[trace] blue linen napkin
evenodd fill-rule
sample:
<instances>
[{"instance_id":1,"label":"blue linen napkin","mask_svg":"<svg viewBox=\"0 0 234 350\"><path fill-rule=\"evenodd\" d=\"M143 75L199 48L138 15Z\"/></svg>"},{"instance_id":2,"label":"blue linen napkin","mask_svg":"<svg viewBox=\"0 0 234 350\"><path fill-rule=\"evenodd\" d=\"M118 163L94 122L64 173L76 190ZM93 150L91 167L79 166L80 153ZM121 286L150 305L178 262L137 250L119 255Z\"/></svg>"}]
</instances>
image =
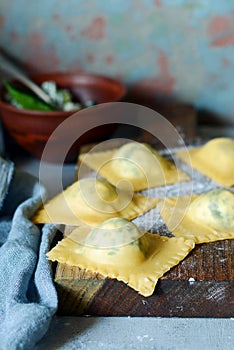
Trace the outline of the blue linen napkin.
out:
<instances>
[{"instance_id":1,"label":"blue linen napkin","mask_svg":"<svg viewBox=\"0 0 234 350\"><path fill-rule=\"evenodd\" d=\"M57 308L57 294L52 279L52 275L50 265L45 255L49 248L56 231L56 227L50 224L44 225L41 230L29 220L36 210L41 204L41 195L45 195L45 190L40 186L36 178L28 174L14 170L13 164L5 160L0 157L0 350L33 349L36 343L41 339L48 329L51 320Z\"/></svg>"}]
</instances>

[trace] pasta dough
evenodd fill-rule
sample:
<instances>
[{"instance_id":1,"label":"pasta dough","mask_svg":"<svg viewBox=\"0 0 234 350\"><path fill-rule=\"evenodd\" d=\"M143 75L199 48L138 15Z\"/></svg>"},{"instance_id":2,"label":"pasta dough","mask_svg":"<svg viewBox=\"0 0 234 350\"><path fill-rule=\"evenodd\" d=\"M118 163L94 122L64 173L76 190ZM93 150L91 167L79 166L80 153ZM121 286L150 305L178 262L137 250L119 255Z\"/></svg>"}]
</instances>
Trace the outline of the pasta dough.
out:
<instances>
[{"instance_id":1,"label":"pasta dough","mask_svg":"<svg viewBox=\"0 0 234 350\"><path fill-rule=\"evenodd\" d=\"M134 191L139 191L145 189L174 183L187 180L189 179L188 175L177 169L174 164L163 157L156 151L148 145L135 142L131 142L124 145L117 149L101 152L91 152L86 154L80 155L79 160L80 162L85 164L96 171L116 187L126 186L126 182L131 185Z\"/></svg>"},{"instance_id":2,"label":"pasta dough","mask_svg":"<svg viewBox=\"0 0 234 350\"><path fill-rule=\"evenodd\" d=\"M204 144L204 146L193 149L186 151L190 155L192 166L193 167L202 173L206 175L219 184L223 186L227 186L229 187L234 185L234 140L229 138L216 138ZM185 151L181 151L176 154L180 159L187 163L188 161Z\"/></svg>"},{"instance_id":3,"label":"pasta dough","mask_svg":"<svg viewBox=\"0 0 234 350\"><path fill-rule=\"evenodd\" d=\"M189 208L188 214L192 220L196 221L198 220L209 227L211 227L216 230L223 231L227 231L234 230L234 194L227 190L221 189L218 189L205 193L197 197L191 204Z\"/></svg>"},{"instance_id":4,"label":"pasta dough","mask_svg":"<svg viewBox=\"0 0 234 350\"><path fill-rule=\"evenodd\" d=\"M85 269L91 272L97 272L106 277L115 278L124 282L144 296L151 296L159 278L167 271L182 260L194 248L194 241L181 238L170 238L153 234L147 232L143 233L131 222L120 218L112 218L93 229L78 227L66 238L59 242L47 255L50 260L77 266L82 269Z\"/></svg>"},{"instance_id":5,"label":"pasta dough","mask_svg":"<svg viewBox=\"0 0 234 350\"><path fill-rule=\"evenodd\" d=\"M125 218L132 219L148 211L156 206L156 199L143 196L139 194L132 194L124 191L118 190L104 179L88 178L76 182L69 187L64 191L46 203L43 208L37 212L33 219L34 223L52 223L72 225L79 225L83 223L95 226L109 218L118 216Z\"/></svg>"},{"instance_id":6,"label":"pasta dough","mask_svg":"<svg viewBox=\"0 0 234 350\"><path fill-rule=\"evenodd\" d=\"M184 216L180 211L184 210L183 205L178 204L183 202L186 197L176 198L167 198L164 202L161 202L160 211L168 227L176 237L181 236L195 240L196 243L210 242L225 239L229 239L234 238L234 193L224 189L214 189L214 190L198 195L193 195L191 198L191 202L186 213L184 211ZM182 218L181 222L176 225L176 219L179 214ZM172 212L177 202L177 209L174 213Z\"/></svg>"}]
</instances>

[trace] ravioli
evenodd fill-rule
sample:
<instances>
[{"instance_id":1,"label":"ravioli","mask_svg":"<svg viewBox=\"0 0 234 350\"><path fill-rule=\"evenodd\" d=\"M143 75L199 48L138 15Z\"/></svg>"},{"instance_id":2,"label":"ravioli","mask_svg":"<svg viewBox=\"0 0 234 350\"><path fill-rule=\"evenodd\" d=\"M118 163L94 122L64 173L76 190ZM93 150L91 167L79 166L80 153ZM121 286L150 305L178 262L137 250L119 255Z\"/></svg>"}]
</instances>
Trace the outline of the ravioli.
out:
<instances>
[{"instance_id":1,"label":"ravioli","mask_svg":"<svg viewBox=\"0 0 234 350\"><path fill-rule=\"evenodd\" d=\"M227 231L234 230L234 194L228 190L220 189L217 189L201 195L197 197L195 201L191 204L188 212L189 216L195 220L200 220L203 224L213 228L214 229L222 231Z\"/></svg>"},{"instance_id":2,"label":"ravioli","mask_svg":"<svg viewBox=\"0 0 234 350\"><path fill-rule=\"evenodd\" d=\"M177 169L174 164L163 157L149 145L136 142L130 142L117 149L101 152L92 152L80 155L79 160L82 165L82 162L97 172L115 186L120 188L130 184L134 191L139 191L149 188L161 186L187 180L189 179L188 175Z\"/></svg>"},{"instance_id":3,"label":"ravioli","mask_svg":"<svg viewBox=\"0 0 234 350\"><path fill-rule=\"evenodd\" d=\"M182 160L187 163L189 158L185 156L187 152L189 153L191 160L192 167L199 171L221 185L224 186L230 187L234 185L234 140L230 138L216 138L204 144L204 146L193 149L186 151L181 151L176 154Z\"/></svg>"},{"instance_id":4,"label":"ravioli","mask_svg":"<svg viewBox=\"0 0 234 350\"><path fill-rule=\"evenodd\" d=\"M194 246L194 240L187 240L182 237L178 238L170 238L146 232L141 232L136 225L129 221L121 218L113 218L104 222L98 227L91 229L79 227L74 230L69 236L58 243L47 255L49 260L56 261L70 265L77 266L82 269L99 273L105 277L114 278L125 283L130 287L137 291L145 297L152 295L158 280L164 273L184 259Z\"/></svg>"},{"instance_id":5,"label":"ravioli","mask_svg":"<svg viewBox=\"0 0 234 350\"><path fill-rule=\"evenodd\" d=\"M161 201L160 212L168 227L176 237L182 236L190 239L194 239L196 243L201 243L234 238L234 193L228 190L219 188L200 195L193 195L191 198L191 202L186 213L182 213L184 210L183 202L186 198L186 196L181 198L167 198L164 203ZM176 225L176 219L179 215L183 219ZM175 206L177 201L177 210L173 213Z\"/></svg>"},{"instance_id":6,"label":"ravioli","mask_svg":"<svg viewBox=\"0 0 234 350\"><path fill-rule=\"evenodd\" d=\"M89 225L95 226L103 221L113 217L121 217L131 219L143 214L156 206L156 199L147 197L139 194L132 194L128 192L117 189L107 181L104 179L86 178L76 182L70 186L64 191L53 198L44 205L44 207L37 212L33 219L33 223L52 223L72 225L88 224Z\"/></svg>"}]
</instances>

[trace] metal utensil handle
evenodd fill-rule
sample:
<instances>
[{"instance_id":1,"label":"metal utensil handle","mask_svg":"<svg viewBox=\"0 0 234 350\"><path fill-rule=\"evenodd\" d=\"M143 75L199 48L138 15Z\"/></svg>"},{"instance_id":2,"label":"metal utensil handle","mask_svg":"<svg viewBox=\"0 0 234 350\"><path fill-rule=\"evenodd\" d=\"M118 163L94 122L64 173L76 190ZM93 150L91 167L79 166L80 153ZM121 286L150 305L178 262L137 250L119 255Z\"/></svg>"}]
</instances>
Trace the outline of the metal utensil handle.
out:
<instances>
[{"instance_id":1,"label":"metal utensil handle","mask_svg":"<svg viewBox=\"0 0 234 350\"><path fill-rule=\"evenodd\" d=\"M8 74L12 77L15 78L20 81L25 85L31 90L45 102L50 105L54 107L56 107L52 100L51 99L42 89L26 76L26 74L17 67L4 56L0 53L0 70L1 70Z\"/></svg>"}]
</instances>

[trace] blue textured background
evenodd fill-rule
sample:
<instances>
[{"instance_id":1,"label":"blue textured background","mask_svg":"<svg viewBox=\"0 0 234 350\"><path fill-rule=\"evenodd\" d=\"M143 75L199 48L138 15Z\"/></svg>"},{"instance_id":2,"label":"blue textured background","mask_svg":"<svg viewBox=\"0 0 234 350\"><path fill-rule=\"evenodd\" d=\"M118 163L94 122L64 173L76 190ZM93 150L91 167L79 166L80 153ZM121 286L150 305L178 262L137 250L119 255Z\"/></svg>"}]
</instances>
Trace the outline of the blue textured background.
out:
<instances>
[{"instance_id":1,"label":"blue textured background","mask_svg":"<svg viewBox=\"0 0 234 350\"><path fill-rule=\"evenodd\" d=\"M153 81L156 91L166 95L174 95L181 100L194 103L198 107L203 107L227 119L234 120L234 105L233 101L234 85L234 0L228 0L196 1L186 0L104 0L100 1L82 0L42 0L38 1L18 0L0 1L0 45L22 60L27 68L41 71L85 69L91 71L117 77L129 85L135 84L142 79L149 78Z\"/></svg>"}]
</instances>

